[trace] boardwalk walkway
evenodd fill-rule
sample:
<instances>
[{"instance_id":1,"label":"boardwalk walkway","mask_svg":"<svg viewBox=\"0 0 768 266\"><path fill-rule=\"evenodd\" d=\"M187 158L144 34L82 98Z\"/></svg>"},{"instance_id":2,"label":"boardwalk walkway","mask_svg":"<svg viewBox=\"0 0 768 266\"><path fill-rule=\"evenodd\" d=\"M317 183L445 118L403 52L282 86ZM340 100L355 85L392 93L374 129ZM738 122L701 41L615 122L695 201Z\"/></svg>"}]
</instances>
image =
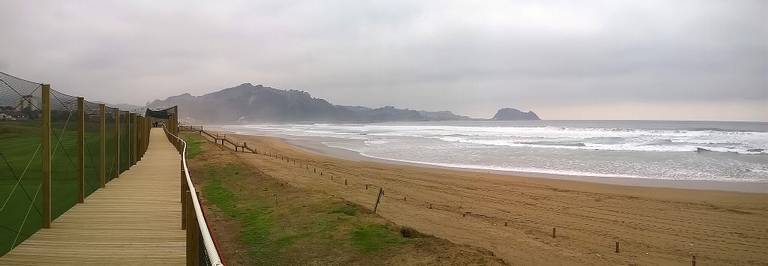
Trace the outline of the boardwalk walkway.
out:
<instances>
[{"instance_id":1,"label":"boardwalk walkway","mask_svg":"<svg viewBox=\"0 0 768 266\"><path fill-rule=\"evenodd\" d=\"M154 128L151 132L149 147L143 159L119 177L109 182L104 189L100 189L88 197L83 204L78 204L54 221L50 229L42 229L0 259L0 265L81 265L85 264L100 265L164 265L173 264L180 265L185 263L185 231L181 230L180 223L181 215L179 169L179 155L167 139L162 129Z\"/></svg>"}]
</instances>

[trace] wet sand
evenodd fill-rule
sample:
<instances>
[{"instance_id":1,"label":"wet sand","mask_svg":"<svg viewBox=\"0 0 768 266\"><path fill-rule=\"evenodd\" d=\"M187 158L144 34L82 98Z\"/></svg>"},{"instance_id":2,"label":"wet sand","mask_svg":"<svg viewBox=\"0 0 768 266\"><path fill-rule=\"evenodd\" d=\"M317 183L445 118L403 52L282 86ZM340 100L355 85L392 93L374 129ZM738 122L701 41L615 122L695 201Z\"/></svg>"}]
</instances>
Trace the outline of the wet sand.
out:
<instances>
[{"instance_id":1,"label":"wet sand","mask_svg":"<svg viewBox=\"0 0 768 266\"><path fill-rule=\"evenodd\" d=\"M634 264L690 265L694 254L699 265L768 265L768 194L640 186L633 186L525 176L509 173L461 170L405 164L392 164L382 160L362 159L357 155L337 151L329 153L320 146L305 143L300 147L275 137L227 135L232 139L246 142L260 151L287 156L289 160L261 155L241 153L241 157L259 170L297 186L322 191L373 208L380 187L385 192L377 211L392 222L455 242L485 248L513 265L603 265ZM615 252L617 241L620 252ZM556 236L551 235L556 227Z\"/></svg>"}]
</instances>

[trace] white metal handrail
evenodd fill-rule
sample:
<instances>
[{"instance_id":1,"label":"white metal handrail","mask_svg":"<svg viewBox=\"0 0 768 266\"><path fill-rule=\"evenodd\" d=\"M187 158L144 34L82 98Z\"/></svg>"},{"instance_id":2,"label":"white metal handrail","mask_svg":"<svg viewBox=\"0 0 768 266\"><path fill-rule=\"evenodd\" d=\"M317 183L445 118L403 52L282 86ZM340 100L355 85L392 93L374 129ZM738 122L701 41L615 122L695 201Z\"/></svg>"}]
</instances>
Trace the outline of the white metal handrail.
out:
<instances>
[{"instance_id":1,"label":"white metal handrail","mask_svg":"<svg viewBox=\"0 0 768 266\"><path fill-rule=\"evenodd\" d=\"M200 232L203 239L203 244L210 263L215 266L224 266L222 262L215 244L211 235L208 229L207 223L203 214L201 205L198 199L196 191L191 179L186 159L186 153L187 143L182 139L172 133L168 132L167 128L163 127L165 133L179 140L182 145L182 149L181 156L183 169L188 188L192 196L192 203L194 208L195 214Z\"/></svg>"}]
</instances>

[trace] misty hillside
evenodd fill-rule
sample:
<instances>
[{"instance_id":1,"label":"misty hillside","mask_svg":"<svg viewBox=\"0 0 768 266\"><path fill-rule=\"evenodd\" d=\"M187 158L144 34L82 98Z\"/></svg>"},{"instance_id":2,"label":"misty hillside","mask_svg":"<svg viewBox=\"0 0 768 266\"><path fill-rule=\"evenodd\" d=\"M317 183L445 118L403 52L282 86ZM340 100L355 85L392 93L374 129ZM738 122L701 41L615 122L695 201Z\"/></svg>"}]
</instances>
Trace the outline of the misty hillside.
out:
<instances>
[{"instance_id":1,"label":"misty hillside","mask_svg":"<svg viewBox=\"0 0 768 266\"><path fill-rule=\"evenodd\" d=\"M213 123L256 122L294 122L309 121L352 122L414 121L461 120L471 119L465 116L459 116L447 111L439 112L433 112L399 109L389 106L375 109L361 106L348 106L334 105L323 99L313 97L307 92L296 90L283 90L245 83L235 87L199 96L193 96L188 93L170 97L164 100L156 100L148 104L149 108L157 109L175 105L179 106L182 120Z\"/></svg>"}]
</instances>

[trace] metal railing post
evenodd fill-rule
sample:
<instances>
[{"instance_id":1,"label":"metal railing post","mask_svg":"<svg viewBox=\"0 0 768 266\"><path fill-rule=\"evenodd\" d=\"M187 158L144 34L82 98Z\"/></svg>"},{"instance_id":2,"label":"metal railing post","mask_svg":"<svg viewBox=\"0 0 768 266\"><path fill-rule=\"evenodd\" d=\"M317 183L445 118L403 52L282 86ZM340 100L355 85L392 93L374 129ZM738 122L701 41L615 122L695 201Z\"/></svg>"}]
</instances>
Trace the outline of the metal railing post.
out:
<instances>
[{"instance_id":1,"label":"metal railing post","mask_svg":"<svg viewBox=\"0 0 768 266\"><path fill-rule=\"evenodd\" d=\"M51 188L50 184L51 180L51 114L50 91L50 84L41 84L42 108L42 134L41 138L42 154L42 179L41 183L42 201L42 212L41 216L42 220L42 228L50 228L51 224Z\"/></svg>"}]
</instances>

